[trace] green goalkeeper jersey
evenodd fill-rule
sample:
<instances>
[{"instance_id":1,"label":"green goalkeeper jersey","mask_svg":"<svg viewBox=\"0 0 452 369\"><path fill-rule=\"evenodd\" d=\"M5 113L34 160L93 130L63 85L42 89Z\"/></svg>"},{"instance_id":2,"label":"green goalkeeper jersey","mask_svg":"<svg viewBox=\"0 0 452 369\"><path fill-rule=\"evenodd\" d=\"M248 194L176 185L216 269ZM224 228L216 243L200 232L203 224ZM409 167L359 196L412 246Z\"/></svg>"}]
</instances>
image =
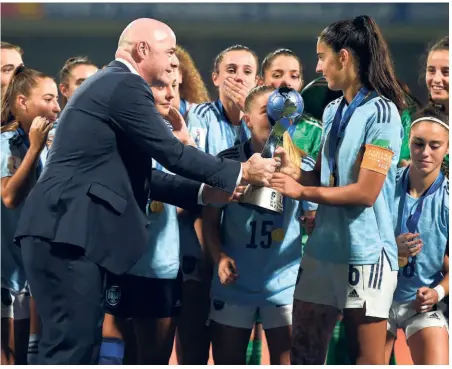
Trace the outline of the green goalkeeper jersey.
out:
<instances>
[{"instance_id":1,"label":"green goalkeeper jersey","mask_svg":"<svg viewBox=\"0 0 452 369\"><path fill-rule=\"evenodd\" d=\"M296 126L292 136L293 141L297 147L304 151L311 157L315 160L317 159L317 156L320 150L322 131L322 122L315 118L311 115L307 113L304 113L300 122Z\"/></svg>"}]
</instances>

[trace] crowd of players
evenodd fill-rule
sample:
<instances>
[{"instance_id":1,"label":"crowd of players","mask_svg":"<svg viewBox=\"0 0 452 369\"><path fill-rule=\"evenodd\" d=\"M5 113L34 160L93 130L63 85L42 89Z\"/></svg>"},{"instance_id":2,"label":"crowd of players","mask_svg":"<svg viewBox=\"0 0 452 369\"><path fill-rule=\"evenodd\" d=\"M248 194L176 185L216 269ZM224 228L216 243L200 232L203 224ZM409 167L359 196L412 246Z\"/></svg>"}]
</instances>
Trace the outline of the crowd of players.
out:
<instances>
[{"instance_id":1,"label":"crowd of players","mask_svg":"<svg viewBox=\"0 0 452 369\"><path fill-rule=\"evenodd\" d=\"M332 24L321 33L317 47L317 72L324 75L304 88L302 61L292 50L280 49L270 52L259 65L258 56L246 46L236 44L220 52L214 60L212 79L220 97L212 100L190 54L179 45L176 52L180 64L170 85L151 86L157 109L181 141L213 155L245 162L254 152L261 152L270 132L266 110L268 98L275 89L284 85L301 92L305 102L305 112L293 131L284 134L284 145L277 152L292 180L276 175L271 185L285 194L283 215L268 215L233 202L221 207L206 206L194 213L149 198L146 214L151 223L148 251L126 276L108 275L105 297L106 307L99 364L168 364L176 337L178 362L184 364L207 364L211 344L215 364L245 364L252 330L265 329L271 364L312 364L324 362L334 326L344 323L350 363L380 364L389 363L398 328L404 329L414 364L448 364L448 306L443 303L448 295L449 192L448 187L449 111L449 41L447 36L428 50L425 66L425 81L431 101L422 108L403 83L396 79L385 41L374 21L365 16ZM19 249L12 241L21 205L42 171L58 124L58 115L79 86L99 69L87 57L72 57L62 66L58 85L54 78L23 64L21 47L1 42L1 94L2 282L2 364L34 364L40 333L39 318L28 289ZM153 162L154 168L166 171L158 162Z\"/></svg>"}]
</instances>

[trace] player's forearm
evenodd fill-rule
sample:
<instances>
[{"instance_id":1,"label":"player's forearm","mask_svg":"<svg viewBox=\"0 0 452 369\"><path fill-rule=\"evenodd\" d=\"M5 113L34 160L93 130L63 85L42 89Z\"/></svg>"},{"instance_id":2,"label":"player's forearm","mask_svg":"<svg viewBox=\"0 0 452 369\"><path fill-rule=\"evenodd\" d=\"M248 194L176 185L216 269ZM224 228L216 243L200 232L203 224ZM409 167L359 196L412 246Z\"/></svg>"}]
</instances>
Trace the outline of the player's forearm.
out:
<instances>
[{"instance_id":1,"label":"player's forearm","mask_svg":"<svg viewBox=\"0 0 452 369\"><path fill-rule=\"evenodd\" d=\"M2 201L7 208L15 208L21 204L27 196L30 190L32 180L36 173L36 167L39 159L40 151L36 149L30 148L27 152L22 162L16 172L6 181L6 185L2 187Z\"/></svg>"},{"instance_id":2,"label":"player's forearm","mask_svg":"<svg viewBox=\"0 0 452 369\"><path fill-rule=\"evenodd\" d=\"M446 296L450 295L449 294L449 273L447 272L444 276L443 280L438 284L444 289L445 295Z\"/></svg>"},{"instance_id":3,"label":"player's forearm","mask_svg":"<svg viewBox=\"0 0 452 369\"><path fill-rule=\"evenodd\" d=\"M443 274L444 272L444 277L442 281L438 284L442 287L443 287L445 294L447 297L449 294L449 256L446 254L444 258L444 266L443 264L444 269Z\"/></svg>"},{"instance_id":4,"label":"player's forearm","mask_svg":"<svg viewBox=\"0 0 452 369\"><path fill-rule=\"evenodd\" d=\"M221 242L221 240L219 236L219 231L220 230L211 228L210 230L206 232L205 228L203 228L204 240L205 248L209 253L211 255L212 259L215 264L218 264L220 257L222 253Z\"/></svg>"},{"instance_id":5,"label":"player's forearm","mask_svg":"<svg viewBox=\"0 0 452 369\"><path fill-rule=\"evenodd\" d=\"M211 212L218 209L213 210L207 206L203 210L203 216L204 220L202 223L202 235L204 247L210 254L214 263L216 264L219 262L222 250L221 246L220 229L220 221L219 217L211 216Z\"/></svg>"},{"instance_id":6,"label":"player's forearm","mask_svg":"<svg viewBox=\"0 0 452 369\"><path fill-rule=\"evenodd\" d=\"M361 188L357 182L343 187L303 187L301 191L300 200L304 200L320 204L334 206L358 206L369 207L373 206L375 200Z\"/></svg>"},{"instance_id":7,"label":"player's forearm","mask_svg":"<svg viewBox=\"0 0 452 369\"><path fill-rule=\"evenodd\" d=\"M201 216L197 216L194 222L194 229L200 245L203 252L204 253L207 251L205 246L203 230L203 220Z\"/></svg>"}]
</instances>

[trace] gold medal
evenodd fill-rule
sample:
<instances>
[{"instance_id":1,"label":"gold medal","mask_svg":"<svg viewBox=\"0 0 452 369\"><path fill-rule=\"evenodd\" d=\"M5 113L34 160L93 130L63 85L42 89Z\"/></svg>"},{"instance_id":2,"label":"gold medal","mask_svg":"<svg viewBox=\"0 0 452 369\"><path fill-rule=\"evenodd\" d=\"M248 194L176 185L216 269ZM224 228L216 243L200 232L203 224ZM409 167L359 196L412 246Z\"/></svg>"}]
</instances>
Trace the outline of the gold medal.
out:
<instances>
[{"instance_id":1,"label":"gold medal","mask_svg":"<svg viewBox=\"0 0 452 369\"><path fill-rule=\"evenodd\" d=\"M333 174L330 175L330 181L329 179L330 185L330 187L335 187L335 178Z\"/></svg>"},{"instance_id":2,"label":"gold medal","mask_svg":"<svg viewBox=\"0 0 452 369\"><path fill-rule=\"evenodd\" d=\"M408 263L408 257L403 257L399 256L398 259L398 266L401 268L405 267Z\"/></svg>"},{"instance_id":3,"label":"gold medal","mask_svg":"<svg viewBox=\"0 0 452 369\"><path fill-rule=\"evenodd\" d=\"M276 228L278 229L274 229L271 234L272 236L272 240L276 242L281 242L284 240L285 232L283 228Z\"/></svg>"},{"instance_id":4,"label":"gold medal","mask_svg":"<svg viewBox=\"0 0 452 369\"><path fill-rule=\"evenodd\" d=\"M164 204L162 202L156 201L152 201L149 207L152 213L160 213L164 211Z\"/></svg>"}]
</instances>

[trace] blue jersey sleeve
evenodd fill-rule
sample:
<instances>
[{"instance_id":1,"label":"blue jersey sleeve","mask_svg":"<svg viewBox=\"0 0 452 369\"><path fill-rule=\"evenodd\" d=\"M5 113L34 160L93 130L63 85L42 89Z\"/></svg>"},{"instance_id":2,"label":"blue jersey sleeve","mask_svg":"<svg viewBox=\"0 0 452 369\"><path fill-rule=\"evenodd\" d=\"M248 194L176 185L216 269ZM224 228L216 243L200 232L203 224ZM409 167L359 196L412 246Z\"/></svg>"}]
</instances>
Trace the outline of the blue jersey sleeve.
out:
<instances>
[{"instance_id":1,"label":"blue jersey sleeve","mask_svg":"<svg viewBox=\"0 0 452 369\"><path fill-rule=\"evenodd\" d=\"M365 144L370 144L391 150L394 154L393 160L395 159L399 159L403 135L403 130L400 115L395 104L390 101L383 98L376 98L374 102L369 104L369 107L367 113Z\"/></svg>"}]
</instances>

